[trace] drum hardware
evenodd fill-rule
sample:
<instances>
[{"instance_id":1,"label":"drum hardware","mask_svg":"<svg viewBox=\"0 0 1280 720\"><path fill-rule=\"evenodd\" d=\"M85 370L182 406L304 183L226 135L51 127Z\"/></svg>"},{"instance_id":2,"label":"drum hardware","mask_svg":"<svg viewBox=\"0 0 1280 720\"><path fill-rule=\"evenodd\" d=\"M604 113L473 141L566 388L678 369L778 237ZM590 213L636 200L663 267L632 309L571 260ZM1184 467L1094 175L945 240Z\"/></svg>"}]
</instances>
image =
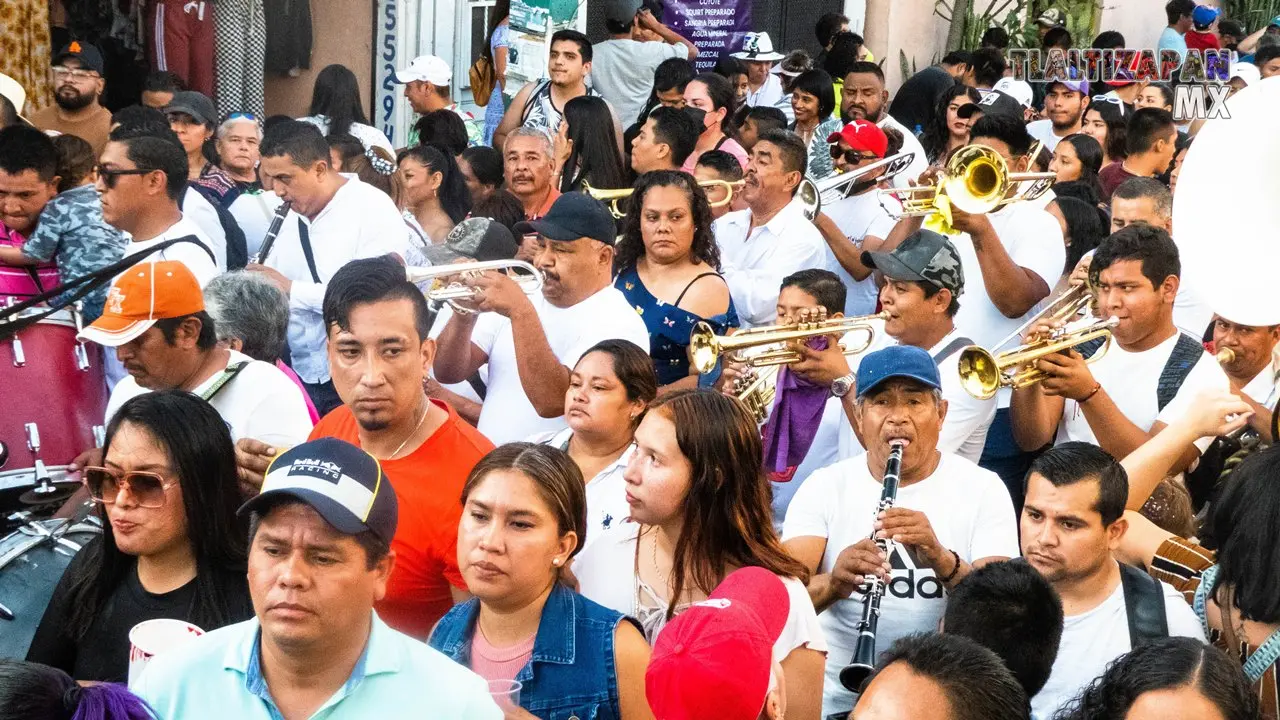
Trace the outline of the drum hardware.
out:
<instances>
[{"instance_id":1,"label":"drum hardware","mask_svg":"<svg viewBox=\"0 0 1280 720\"><path fill-rule=\"evenodd\" d=\"M93 425L92 430L94 439L95 447L102 448L105 444L105 427L102 425Z\"/></svg>"},{"instance_id":2,"label":"drum hardware","mask_svg":"<svg viewBox=\"0 0 1280 720\"><path fill-rule=\"evenodd\" d=\"M82 302L77 301L70 309L77 332L77 342L73 351L76 359L76 365L79 370L86 371L91 367L88 355L88 351L84 342L79 340L79 335L83 330Z\"/></svg>"},{"instance_id":3,"label":"drum hardware","mask_svg":"<svg viewBox=\"0 0 1280 720\"><path fill-rule=\"evenodd\" d=\"M38 426L35 422L29 422L24 424L24 428L27 436L27 448L33 453L39 453L40 449L40 438Z\"/></svg>"},{"instance_id":4,"label":"drum hardware","mask_svg":"<svg viewBox=\"0 0 1280 720\"><path fill-rule=\"evenodd\" d=\"M4 467L8 460L9 456L9 450L7 444L1 441L0 442L0 468Z\"/></svg>"}]
</instances>

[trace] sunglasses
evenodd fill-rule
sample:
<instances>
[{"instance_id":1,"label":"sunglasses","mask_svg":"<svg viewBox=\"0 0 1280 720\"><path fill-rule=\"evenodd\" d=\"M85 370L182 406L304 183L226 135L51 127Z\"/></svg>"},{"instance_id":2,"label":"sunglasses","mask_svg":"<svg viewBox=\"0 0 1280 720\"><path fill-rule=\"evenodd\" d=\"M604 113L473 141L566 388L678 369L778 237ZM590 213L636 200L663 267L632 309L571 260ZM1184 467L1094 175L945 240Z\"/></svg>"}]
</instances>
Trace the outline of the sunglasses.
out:
<instances>
[{"instance_id":1,"label":"sunglasses","mask_svg":"<svg viewBox=\"0 0 1280 720\"><path fill-rule=\"evenodd\" d=\"M1110 95L1095 95L1091 97L1091 103L1109 103L1117 106L1122 116L1124 115L1125 107L1125 103L1120 98Z\"/></svg>"},{"instance_id":2,"label":"sunglasses","mask_svg":"<svg viewBox=\"0 0 1280 720\"><path fill-rule=\"evenodd\" d=\"M118 182L119 176L132 175L143 175L157 171L154 169L141 169L143 168L130 169L106 168L99 165L96 169L98 174L102 178L104 186L110 189L114 189Z\"/></svg>"},{"instance_id":3,"label":"sunglasses","mask_svg":"<svg viewBox=\"0 0 1280 720\"><path fill-rule=\"evenodd\" d=\"M256 122L260 121L253 113L243 112L232 112L226 116L225 121L242 120L246 120Z\"/></svg>"},{"instance_id":4,"label":"sunglasses","mask_svg":"<svg viewBox=\"0 0 1280 720\"><path fill-rule=\"evenodd\" d=\"M876 156L869 153L864 153L854 149L842 150L838 142L830 144L830 154L833 160L843 157L846 162L850 164L855 164L867 159L870 159Z\"/></svg>"},{"instance_id":5,"label":"sunglasses","mask_svg":"<svg viewBox=\"0 0 1280 720\"><path fill-rule=\"evenodd\" d=\"M178 480L168 480L156 473L139 471L131 472L122 472L102 467L86 467L82 472L82 480L94 502L109 505L117 502L121 489L126 487L138 506L145 508L159 508L166 504L167 490L178 484Z\"/></svg>"}]
</instances>

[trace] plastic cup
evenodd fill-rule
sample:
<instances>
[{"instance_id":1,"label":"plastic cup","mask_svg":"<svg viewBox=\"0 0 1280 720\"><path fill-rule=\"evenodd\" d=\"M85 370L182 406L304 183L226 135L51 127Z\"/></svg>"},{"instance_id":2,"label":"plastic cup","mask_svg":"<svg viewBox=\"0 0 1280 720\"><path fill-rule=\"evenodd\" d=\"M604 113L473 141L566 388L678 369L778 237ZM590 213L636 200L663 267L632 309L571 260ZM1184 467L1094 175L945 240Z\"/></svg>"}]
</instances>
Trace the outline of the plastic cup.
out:
<instances>
[{"instance_id":1,"label":"plastic cup","mask_svg":"<svg viewBox=\"0 0 1280 720\"><path fill-rule=\"evenodd\" d=\"M490 680L487 685L491 696L500 709L505 711L520 707L520 694L523 684L514 680Z\"/></svg>"},{"instance_id":2,"label":"plastic cup","mask_svg":"<svg viewBox=\"0 0 1280 720\"><path fill-rule=\"evenodd\" d=\"M131 687L140 675L145 667L155 656L187 643L203 635L205 631L189 622L173 619L154 619L137 624L129 631L130 653L128 675L128 682Z\"/></svg>"}]
</instances>

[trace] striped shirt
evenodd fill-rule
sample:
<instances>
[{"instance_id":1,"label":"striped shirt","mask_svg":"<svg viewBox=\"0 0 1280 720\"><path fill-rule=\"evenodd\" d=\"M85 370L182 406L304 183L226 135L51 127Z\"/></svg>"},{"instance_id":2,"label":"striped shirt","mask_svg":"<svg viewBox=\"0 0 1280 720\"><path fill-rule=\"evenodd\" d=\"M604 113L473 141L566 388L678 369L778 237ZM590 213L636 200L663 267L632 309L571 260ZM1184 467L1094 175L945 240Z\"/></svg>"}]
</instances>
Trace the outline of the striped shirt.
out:
<instances>
[{"instance_id":1,"label":"striped shirt","mask_svg":"<svg viewBox=\"0 0 1280 720\"><path fill-rule=\"evenodd\" d=\"M1194 604L1194 597L1201 583L1201 575L1216 563L1216 553L1180 537L1172 536L1157 549L1151 564L1150 574L1157 579L1169 584L1182 593L1187 601ZM1274 662L1263 673L1255 687L1259 694L1261 714L1266 720L1275 720L1280 717L1280 687L1277 676L1277 666ZM1226 646L1226 640L1221 632L1210 627L1206 617L1201 617L1207 636L1213 644L1239 660L1243 664L1257 648L1242 640L1234 652Z\"/></svg>"}]
</instances>

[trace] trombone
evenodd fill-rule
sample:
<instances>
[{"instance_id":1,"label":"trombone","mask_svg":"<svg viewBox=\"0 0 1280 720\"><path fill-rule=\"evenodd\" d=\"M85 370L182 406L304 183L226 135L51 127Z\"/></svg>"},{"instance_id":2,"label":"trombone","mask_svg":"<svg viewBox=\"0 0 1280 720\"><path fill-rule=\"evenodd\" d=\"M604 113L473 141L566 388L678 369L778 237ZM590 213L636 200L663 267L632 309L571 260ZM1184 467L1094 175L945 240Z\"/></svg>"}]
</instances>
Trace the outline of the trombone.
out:
<instances>
[{"instance_id":1,"label":"trombone","mask_svg":"<svg viewBox=\"0 0 1280 720\"><path fill-rule=\"evenodd\" d=\"M448 303L458 314L470 314L474 311L459 304L459 300L480 300L482 293L480 289L469 286L458 280L446 281L450 276L474 277L491 270L505 271L520 287L525 294L531 295L540 291L543 283L543 275L529 262L512 259L477 262L466 262L447 265L420 267L406 267L407 280L415 284L430 281L433 285L423 293L428 300ZM511 274L510 270L521 270L521 274Z\"/></svg>"},{"instance_id":2,"label":"trombone","mask_svg":"<svg viewBox=\"0 0 1280 720\"><path fill-rule=\"evenodd\" d=\"M583 181L583 192L600 201L608 204L611 214L618 219L625 217L627 213L622 208L620 203L630 198L634 192L634 188L610 189L595 188ZM732 202L735 192L740 192L744 185L744 181L704 180L696 183L705 190L722 187L727 191L725 198L707 204L714 209L725 206Z\"/></svg>"},{"instance_id":3,"label":"trombone","mask_svg":"<svg viewBox=\"0 0 1280 720\"><path fill-rule=\"evenodd\" d=\"M731 335L717 336L706 322L697 322L690 337L689 358L692 366L703 374L711 372L721 357L727 354L729 358L753 368L792 364L801 360L800 352L787 348L771 350L748 356L743 352L748 348L858 331L864 336L861 343L840 346L845 356L864 352L875 340L875 330L871 322L887 319L887 312L874 315L839 318L788 325L763 326L742 331Z\"/></svg>"},{"instance_id":4,"label":"trombone","mask_svg":"<svg viewBox=\"0 0 1280 720\"><path fill-rule=\"evenodd\" d=\"M1105 342L1086 362L1091 363L1101 358L1110 347L1112 329L1120 322L1115 318L1100 320L1092 316L1089 310L1094 295L1087 286L1082 284L1065 291L1047 307L1029 320L990 350L974 345L962 349L958 359L961 384L971 396L984 400L992 398L1000 388L1021 388L1040 382L1048 375L1033 364L1042 357L1067 350L1099 338L1105 338ZM1039 323L1066 323L1044 336L1003 352L996 351L1021 336L1025 330ZM1082 314L1084 320L1071 321Z\"/></svg>"},{"instance_id":5,"label":"trombone","mask_svg":"<svg viewBox=\"0 0 1280 720\"><path fill-rule=\"evenodd\" d=\"M907 151L849 171L841 173L816 181L806 177L802 181L797 190L805 216L811 221L821 212L822 208L851 196L860 185L873 184L890 180L903 172L914 162L915 153Z\"/></svg>"},{"instance_id":6,"label":"trombone","mask_svg":"<svg viewBox=\"0 0 1280 720\"><path fill-rule=\"evenodd\" d=\"M892 196L902 204L898 217L929 216L931 221L942 234L955 234L952 224L952 206L971 214L987 214L1017 201L1037 199L1050 189L1056 176L1052 173L1010 172L1006 161L998 152L986 146L972 144L961 148L954 153L934 184L882 190L882 195ZM1039 153L1038 142L1031 154ZM1017 192L1010 196L1010 189L1017 187Z\"/></svg>"}]
</instances>

